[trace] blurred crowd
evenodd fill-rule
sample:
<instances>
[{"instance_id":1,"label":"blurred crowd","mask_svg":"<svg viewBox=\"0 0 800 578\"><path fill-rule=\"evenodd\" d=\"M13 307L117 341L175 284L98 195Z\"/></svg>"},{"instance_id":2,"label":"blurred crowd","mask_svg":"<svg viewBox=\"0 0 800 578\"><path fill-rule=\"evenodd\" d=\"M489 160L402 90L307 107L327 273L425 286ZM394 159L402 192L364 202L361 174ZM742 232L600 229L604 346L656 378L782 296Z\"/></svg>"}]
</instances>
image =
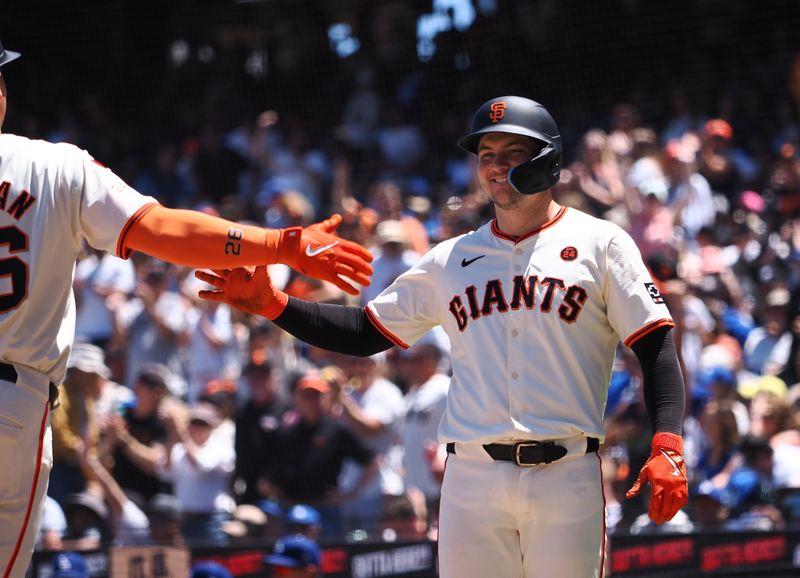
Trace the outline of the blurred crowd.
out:
<instances>
[{"instance_id":1,"label":"blurred crowd","mask_svg":"<svg viewBox=\"0 0 800 578\"><path fill-rule=\"evenodd\" d=\"M75 273L76 341L53 424L54 462L39 548L79 550L106 544L226 544L273 541L299 523L311 528L315 540L436 538L436 511L445 452L434 440L448 390L449 340L435 331L410 348L360 359L326 352L296 341L269 322L196 297L203 285L188 271L135 254L128 262L87 248ZM684 439L692 493L688 507L661 528L648 523L645 501L625 501L624 494L649 453L650 425L642 399L640 370L632 352L620 346L610 387L606 416L608 435L602 450L609 533L781 528L800 519L800 131L788 120L755 146L740 134L734 118L697 112L685 95L676 94L671 116L658 124L626 101L612 105L603 121L584 127L565 157L556 201L617 223L633 235L676 322L675 334L688 392ZM435 243L478 227L491 218L491 208L473 182L470 159L455 148L458 121L444 133L455 135L444 151L408 106L379 92L373 70L364 67L332 129L336 137L316 142L300 117L270 110L224 131L209 123L195 138L156 143L152 160L113 167L139 190L170 206L185 207L270 227L307 225L338 211L345 219L338 233L368 246L375 254L373 283L355 300L334 287L278 265L270 268L274 283L289 294L318 301L364 305ZM80 128L67 121L43 137L80 143L102 142L90 124ZM425 165L434 157L438 173Z\"/></svg>"}]
</instances>

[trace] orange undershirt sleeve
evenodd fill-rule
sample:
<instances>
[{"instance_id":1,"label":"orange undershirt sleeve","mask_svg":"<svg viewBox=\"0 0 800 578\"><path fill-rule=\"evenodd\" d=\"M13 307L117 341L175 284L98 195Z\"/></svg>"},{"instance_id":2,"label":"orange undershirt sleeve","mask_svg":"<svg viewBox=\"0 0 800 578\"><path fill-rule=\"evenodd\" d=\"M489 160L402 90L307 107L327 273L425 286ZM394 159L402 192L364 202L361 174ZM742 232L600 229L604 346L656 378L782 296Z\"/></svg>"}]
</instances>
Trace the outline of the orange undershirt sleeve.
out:
<instances>
[{"instance_id":1,"label":"orange undershirt sleeve","mask_svg":"<svg viewBox=\"0 0 800 578\"><path fill-rule=\"evenodd\" d=\"M132 216L121 232L117 252L120 257L127 258L132 251L138 251L168 262L188 267L218 269L271 264L276 262L282 231L244 225L195 211L168 208L154 203L143 207Z\"/></svg>"}]
</instances>

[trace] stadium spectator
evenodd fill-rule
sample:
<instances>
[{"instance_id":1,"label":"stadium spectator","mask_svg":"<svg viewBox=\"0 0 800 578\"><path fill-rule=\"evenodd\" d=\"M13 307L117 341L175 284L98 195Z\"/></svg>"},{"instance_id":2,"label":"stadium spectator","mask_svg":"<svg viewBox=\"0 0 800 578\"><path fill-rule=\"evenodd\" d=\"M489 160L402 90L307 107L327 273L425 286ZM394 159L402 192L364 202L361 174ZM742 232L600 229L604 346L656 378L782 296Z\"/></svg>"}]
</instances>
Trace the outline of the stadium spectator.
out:
<instances>
[{"instance_id":1,"label":"stadium spectator","mask_svg":"<svg viewBox=\"0 0 800 578\"><path fill-rule=\"evenodd\" d=\"M399 220L390 219L382 221L377 225L375 237L375 246L370 249L376 257L372 264L373 268L372 284L363 291L360 297L360 302L364 305L392 283L397 277L417 261L422 256L409 248L410 242L406 228Z\"/></svg>"},{"instance_id":2,"label":"stadium spectator","mask_svg":"<svg viewBox=\"0 0 800 578\"><path fill-rule=\"evenodd\" d=\"M290 408L278 391L277 383L273 373L271 362L264 359L263 354L253 356L243 370L243 375L250 397L239 407L235 419L235 446L236 462L234 476L234 490L239 503L253 503L268 496L261 494L259 487L265 480L277 455L278 432L283 415Z\"/></svg>"},{"instance_id":3,"label":"stadium spectator","mask_svg":"<svg viewBox=\"0 0 800 578\"><path fill-rule=\"evenodd\" d=\"M402 394L397 385L385 378L386 355L381 353L368 357L342 356L344 379L330 379L342 422L347 427L372 450L379 462L379 475L370 485L358 487L369 465L350 460L346 461L339 482L340 491L345 494L353 493L354 498L341 505L342 515L347 526L354 528L373 529L377 526L387 499L403 494L404 485L395 460L397 427L403 408Z\"/></svg>"},{"instance_id":4,"label":"stadium spectator","mask_svg":"<svg viewBox=\"0 0 800 578\"><path fill-rule=\"evenodd\" d=\"M238 345L230 307L197 299L197 291L208 287L191 275L183 281L182 290L191 306L187 314L187 328L188 342L186 346L187 401L191 406L198 401L206 384L217 379L236 379L240 372Z\"/></svg>"},{"instance_id":5,"label":"stadium spectator","mask_svg":"<svg viewBox=\"0 0 800 578\"><path fill-rule=\"evenodd\" d=\"M378 463L371 449L347 427L332 417L333 393L328 382L315 373L307 373L298 381L294 395L297 421L282 428L279 433L279 457L271 476L269 492L289 503L303 503L311 505L320 512L324 536L339 536L341 529L341 505L354 499L362 489L369 487L378 473ZM347 494L341 492L336 487L344 462L348 458L365 466L360 478Z\"/></svg>"},{"instance_id":6,"label":"stadium spectator","mask_svg":"<svg viewBox=\"0 0 800 578\"><path fill-rule=\"evenodd\" d=\"M180 547L186 545L184 537L181 530L182 520L180 505L176 497L171 494L156 494L146 504L145 508L150 524L150 542L155 545L163 545Z\"/></svg>"},{"instance_id":7,"label":"stadium spectator","mask_svg":"<svg viewBox=\"0 0 800 578\"><path fill-rule=\"evenodd\" d=\"M76 267L74 285L78 305L76 313L76 340L89 342L102 348L106 348L115 336L114 307L119 303L127 299L127 295L133 291L135 286L135 271L132 263L100 250L90 249L87 256L79 261Z\"/></svg>"},{"instance_id":8,"label":"stadium spectator","mask_svg":"<svg viewBox=\"0 0 800 578\"><path fill-rule=\"evenodd\" d=\"M431 470L431 453L446 453L437 440L438 426L444 413L450 381L448 376L440 372L440 361L443 353L437 344L421 342L404 351L399 353L400 372L410 387L404 397L404 408L399 427L399 433L403 450L403 470L406 487L416 487L424 494L431 523L437 515L440 492L440 483Z\"/></svg>"},{"instance_id":9,"label":"stadium spectator","mask_svg":"<svg viewBox=\"0 0 800 578\"><path fill-rule=\"evenodd\" d=\"M91 575L84 556L76 552L62 552L55 555L52 560L52 578L90 578Z\"/></svg>"},{"instance_id":10,"label":"stadium spectator","mask_svg":"<svg viewBox=\"0 0 800 578\"><path fill-rule=\"evenodd\" d=\"M788 290L782 287L776 287L768 292L759 313L760 325L750 332L743 346L744 366L746 370L757 376L762 374L777 375L784 369L788 361L793 336L789 330L789 310L790 295Z\"/></svg>"},{"instance_id":11,"label":"stadium spectator","mask_svg":"<svg viewBox=\"0 0 800 578\"><path fill-rule=\"evenodd\" d=\"M109 525L109 512L102 498L92 491L87 490L79 493L69 494L64 498L64 511L67 522L67 529L62 540L62 548L69 550L93 550L109 544L111 536L111 529Z\"/></svg>"},{"instance_id":12,"label":"stadium spectator","mask_svg":"<svg viewBox=\"0 0 800 578\"><path fill-rule=\"evenodd\" d=\"M169 490L168 486L155 474L157 466L164 460L167 433L162 416L170 406L170 401L166 400L168 394L167 381L169 372L165 366L158 364L145 364L139 368L133 386L135 397L134 403L121 409L120 415L113 416L104 423L104 432L107 444L107 452L111 453L113 462L112 474L124 491L136 491L147 501L157 494Z\"/></svg>"},{"instance_id":13,"label":"stadium spectator","mask_svg":"<svg viewBox=\"0 0 800 578\"><path fill-rule=\"evenodd\" d=\"M235 462L234 448L229 439L212 435L215 428L219 426L220 418L215 406L201 401L191 408L188 417L188 424L178 414L168 414L165 424L168 433L164 462L158 471L161 476L172 483L182 513L182 532L188 542L223 545L227 542L222 527L234 509L234 502L228 490Z\"/></svg>"},{"instance_id":14,"label":"stadium spectator","mask_svg":"<svg viewBox=\"0 0 800 578\"><path fill-rule=\"evenodd\" d=\"M286 533L292 535L301 534L315 541L322 533L321 518L319 512L314 508L305 504L294 504L286 513L285 523L286 529Z\"/></svg>"},{"instance_id":15,"label":"stadium spectator","mask_svg":"<svg viewBox=\"0 0 800 578\"><path fill-rule=\"evenodd\" d=\"M281 538L276 542L272 552L264 558L265 565L270 568L274 576L286 576L290 578L313 578L322 576L321 561L321 548L311 539L302 535L288 535Z\"/></svg>"},{"instance_id":16,"label":"stadium spectator","mask_svg":"<svg viewBox=\"0 0 800 578\"><path fill-rule=\"evenodd\" d=\"M86 343L76 343L71 351L66 378L60 395L61 409L52 415L53 449L53 465L48 494L58 501L63 502L64 497L68 494L80 492L85 489L87 473L81 469L82 455L86 452L97 453L99 434L94 407L94 403L101 395L105 381L111 373L105 364L103 352L99 347Z\"/></svg>"},{"instance_id":17,"label":"stadium spectator","mask_svg":"<svg viewBox=\"0 0 800 578\"><path fill-rule=\"evenodd\" d=\"M35 550L54 551L58 551L62 550L62 539L67 528L67 521L63 510L59 503L48 495L45 499L44 510L38 538L35 546Z\"/></svg>"},{"instance_id":18,"label":"stadium spectator","mask_svg":"<svg viewBox=\"0 0 800 578\"><path fill-rule=\"evenodd\" d=\"M186 384L182 374L182 367L180 354L180 338L188 329L187 308L180 294L170 288L170 277L171 267L152 260L146 267L135 289L136 298L119 306L116 310L117 325L127 344L127 370L126 385L133 384L140 367L147 363L161 363L171 370L166 387L174 394L180 396L185 393Z\"/></svg>"},{"instance_id":19,"label":"stadium spectator","mask_svg":"<svg viewBox=\"0 0 800 578\"><path fill-rule=\"evenodd\" d=\"M740 448L744 463L732 472L728 483L721 492L723 502L730 510L730 516L738 521L734 524L729 524L729 529L758 529L769 530L782 525L783 521L780 512L776 507L777 499L775 491L773 473L773 450L765 439L753 436L749 436L742 440Z\"/></svg>"}]
</instances>

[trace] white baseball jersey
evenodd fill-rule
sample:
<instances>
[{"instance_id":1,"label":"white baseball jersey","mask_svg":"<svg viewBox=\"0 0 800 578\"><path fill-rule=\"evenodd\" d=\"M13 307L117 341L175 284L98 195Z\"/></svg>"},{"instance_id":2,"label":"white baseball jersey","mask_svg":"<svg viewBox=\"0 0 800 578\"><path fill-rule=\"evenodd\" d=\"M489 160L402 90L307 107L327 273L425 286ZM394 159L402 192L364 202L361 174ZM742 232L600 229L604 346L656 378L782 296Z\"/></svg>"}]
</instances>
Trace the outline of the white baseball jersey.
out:
<instances>
[{"instance_id":1,"label":"white baseball jersey","mask_svg":"<svg viewBox=\"0 0 800 578\"><path fill-rule=\"evenodd\" d=\"M26 366L46 375L55 383L60 383L66 371L66 365L75 330L75 305L72 290L75 263L85 238L91 246L121 256L127 224L137 212L156 200L139 193L127 185L109 169L94 161L87 152L68 144L54 144L3 133L0 137L0 360Z\"/></svg>"},{"instance_id":2,"label":"white baseball jersey","mask_svg":"<svg viewBox=\"0 0 800 578\"><path fill-rule=\"evenodd\" d=\"M582 435L603 439L603 415L616 347L621 337L628 346L657 327L674 325L668 310L651 278L631 237L617 226L574 209L562 208L552 221L518 239L503 234L494 220L477 230L437 245L366 307L367 314L378 329L399 347L408 347L434 326L441 324L451 339L453 374L445 415L438 431L441 442L488 443L504 440L565 438Z\"/></svg>"}]
</instances>

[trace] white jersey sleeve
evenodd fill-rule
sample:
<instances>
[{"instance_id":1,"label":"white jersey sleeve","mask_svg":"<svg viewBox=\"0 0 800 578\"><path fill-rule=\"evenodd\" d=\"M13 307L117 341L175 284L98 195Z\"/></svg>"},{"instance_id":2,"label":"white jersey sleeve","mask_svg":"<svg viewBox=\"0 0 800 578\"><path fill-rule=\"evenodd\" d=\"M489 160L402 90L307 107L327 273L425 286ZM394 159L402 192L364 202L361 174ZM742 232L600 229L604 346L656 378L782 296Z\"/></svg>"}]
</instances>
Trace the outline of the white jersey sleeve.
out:
<instances>
[{"instance_id":1,"label":"white jersey sleeve","mask_svg":"<svg viewBox=\"0 0 800 578\"><path fill-rule=\"evenodd\" d=\"M92 247L125 257L119 250L122 246L122 234L127 231L126 225L134 214L141 208L157 201L151 197L144 196L129 186L111 170L94 160L86 151L76 149L71 153L78 157L64 165L64 184L77 202L78 218L76 233L87 240Z\"/></svg>"},{"instance_id":2,"label":"white jersey sleeve","mask_svg":"<svg viewBox=\"0 0 800 578\"><path fill-rule=\"evenodd\" d=\"M673 325L672 319L664 304L664 299L653 282L649 272L644 264L637 246L631 237L621 229L609 242L607 253L607 271L605 295L609 323L628 347L646 334L659 327Z\"/></svg>"},{"instance_id":3,"label":"white jersey sleeve","mask_svg":"<svg viewBox=\"0 0 800 578\"><path fill-rule=\"evenodd\" d=\"M6 277L0 285L0 360L26 366L49 376L51 381L59 382L63 377L75 331L75 306L72 288L75 264L84 240L95 248L118 254L131 223L157 201L132 189L110 170L95 162L87 152L67 143L54 144L3 133L0 137L0 277Z\"/></svg>"},{"instance_id":4,"label":"white jersey sleeve","mask_svg":"<svg viewBox=\"0 0 800 578\"><path fill-rule=\"evenodd\" d=\"M397 346L406 349L434 327L440 324L442 319L441 272L440 260L447 255L446 246L452 245L452 240L439 244L427 253L407 271L399 276L389 287L367 304L365 310L367 315L379 331Z\"/></svg>"}]
</instances>

